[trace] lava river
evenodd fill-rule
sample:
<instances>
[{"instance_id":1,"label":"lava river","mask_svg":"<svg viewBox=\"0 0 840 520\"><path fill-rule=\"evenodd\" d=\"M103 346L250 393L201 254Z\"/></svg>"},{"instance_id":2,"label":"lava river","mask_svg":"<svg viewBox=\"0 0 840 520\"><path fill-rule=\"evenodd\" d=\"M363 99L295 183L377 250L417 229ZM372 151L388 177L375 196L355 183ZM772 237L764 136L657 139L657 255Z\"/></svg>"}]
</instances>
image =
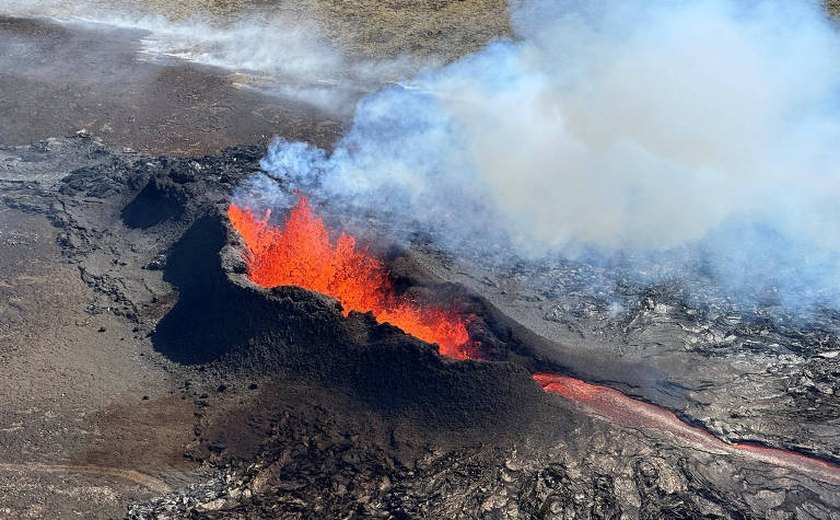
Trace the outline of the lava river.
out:
<instances>
[{"instance_id":1,"label":"lava river","mask_svg":"<svg viewBox=\"0 0 840 520\"><path fill-rule=\"evenodd\" d=\"M438 347L442 355L461 360L477 357L478 344L470 339L467 327L470 318L442 308L423 306L395 293L385 264L358 246L354 237L341 232L333 241L329 229L321 218L314 215L306 197L301 196L282 226L270 223L270 211L259 217L252 209L231 204L227 213L233 226L243 238L246 248L244 255L249 277L254 283L266 288L293 285L332 296L340 302L345 312L355 311L372 313L378 321L395 325L403 331ZM601 417L619 426L636 429L653 430L673 436L685 444L713 453L740 456L810 475L820 480L840 484L840 468L828 462L791 451L744 443L729 444L702 429L687 424L666 408L636 400L612 388L587 383L570 377L548 374L533 374L534 380L547 392L561 396L585 413Z\"/></svg>"}]
</instances>

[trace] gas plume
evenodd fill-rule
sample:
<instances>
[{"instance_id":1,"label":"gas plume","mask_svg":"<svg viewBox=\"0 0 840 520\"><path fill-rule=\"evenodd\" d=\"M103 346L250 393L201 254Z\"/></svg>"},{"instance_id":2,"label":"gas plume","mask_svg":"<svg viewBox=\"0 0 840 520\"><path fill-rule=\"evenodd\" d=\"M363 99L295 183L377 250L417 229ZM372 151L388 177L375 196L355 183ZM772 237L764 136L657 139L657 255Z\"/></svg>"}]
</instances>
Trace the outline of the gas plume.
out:
<instances>
[{"instance_id":1,"label":"gas plume","mask_svg":"<svg viewBox=\"0 0 840 520\"><path fill-rule=\"evenodd\" d=\"M836 302L840 269L840 147L840 36L818 3L763 0L670 1L524 1L510 6L516 33L511 40L494 42L480 52L365 97L357 104L353 126L330 153L277 138L263 162L264 170L316 195L380 216L411 237L420 232L456 254L511 259L559 255L588 259L620 258L640 272L672 273L690 265L735 291L779 290L788 303Z\"/></svg>"}]
</instances>

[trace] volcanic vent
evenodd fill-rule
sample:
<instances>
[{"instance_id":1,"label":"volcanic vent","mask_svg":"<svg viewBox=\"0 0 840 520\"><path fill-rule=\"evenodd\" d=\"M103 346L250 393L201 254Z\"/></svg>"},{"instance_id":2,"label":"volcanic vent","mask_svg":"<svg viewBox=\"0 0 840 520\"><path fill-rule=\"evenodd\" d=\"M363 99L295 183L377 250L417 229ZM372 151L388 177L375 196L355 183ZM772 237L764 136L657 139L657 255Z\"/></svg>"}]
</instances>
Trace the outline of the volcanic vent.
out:
<instances>
[{"instance_id":1,"label":"volcanic vent","mask_svg":"<svg viewBox=\"0 0 840 520\"><path fill-rule=\"evenodd\" d=\"M519 431L540 414L533 411L546 405L545 395L531 380L528 370L513 363L486 363L471 359L488 351L514 351L494 333L483 304L452 284L417 283L391 278L385 262L356 244L348 234L332 233L321 218L314 214L308 200L303 198L279 225L240 204L197 217L169 251L163 277L179 290L179 300L158 323L152 337L157 349L171 359L190 365L213 366L223 373L246 373L257 377L276 378L347 393L382 414L448 431L474 430L483 438L505 431Z\"/></svg>"},{"instance_id":2,"label":"volcanic vent","mask_svg":"<svg viewBox=\"0 0 840 520\"><path fill-rule=\"evenodd\" d=\"M307 198L301 195L296 206L282 225L269 224L270 210L260 219L252 210L233 204L229 207L228 215L232 224L244 239L246 247L245 258L250 279L262 287L297 286L334 297L340 302L346 315L353 311L373 314L379 322L389 323L422 340L437 345L442 355L457 359L476 357L478 353L478 344L470 339L467 329L469 317L462 316L456 311L434 306L423 306L405 296L396 294L385 265L358 245L355 238L342 232L333 241L323 220L313 214Z\"/></svg>"}]
</instances>

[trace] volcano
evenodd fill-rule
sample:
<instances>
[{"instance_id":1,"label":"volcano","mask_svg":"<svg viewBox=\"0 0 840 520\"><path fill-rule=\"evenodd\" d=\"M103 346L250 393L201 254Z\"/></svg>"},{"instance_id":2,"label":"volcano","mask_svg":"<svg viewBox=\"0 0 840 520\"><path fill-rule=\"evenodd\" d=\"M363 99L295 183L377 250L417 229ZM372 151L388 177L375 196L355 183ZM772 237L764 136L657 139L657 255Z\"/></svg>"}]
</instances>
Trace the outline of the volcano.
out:
<instances>
[{"instance_id":1,"label":"volcano","mask_svg":"<svg viewBox=\"0 0 840 520\"><path fill-rule=\"evenodd\" d=\"M314 216L305 196L300 196L296 205L281 225L269 224L270 210L259 220L252 211L232 204L227 213L230 222L245 244L243 255L249 279L263 287L296 286L333 297L342 305L345 316L352 312L370 313L379 321L396 326L407 334L437 346L440 355L462 360L480 357L478 349L480 342L471 340L466 325L466 319L452 312L447 313L437 308L428 309L395 295L386 264L358 248L354 238L342 232L338 234L334 246L330 238L332 234L321 218ZM532 377L547 392L560 395L579 408L599 415L622 426L668 432L688 445L754 458L767 463L809 473L826 482L840 483L840 467L830 462L791 451L738 443L728 444L699 428L688 425L666 409L635 400L611 388L594 385L566 376L537 373ZM479 317L471 316L470 321L476 322Z\"/></svg>"},{"instance_id":2,"label":"volcano","mask_svg":"<svg viewBox=\"0 0 840 520\"><path fill-rule=\"evenodd\" d=\"M772 189L792 156L754 139L797 136L786 144L830 158L826 135L806 145L808 130L834 128L813 111L789 110L776 122L773 102L819 98L829 75L792 74L829 58L818 52L801 61L790 56L825 41L790 33L790 24L817 24L803 12L768 31L739 32L725 16L718 32L722 61L694 59L710 38L692 24L720 20L706 3L669 33L649 32L618 50L593 31L580 61L569 38L591 29L599 9L580 11L569 32L556 33L529 10L578 3L512 3L513 15L485 2L332 2L297 5L245 2L189 3L213 23L183 22L187 7L166 2L130 2L150 17L123 10L124 3L14 2L0 8L1 83L0 136L0 366L0 518L253 519L362 518L667 519L837 518L840 513L840 386L840 315L827 297L807 314L792 306L783 287L762 287L761 298L738 299L722 289L714 263L639 277L622 255L597 262L588 253L530 256L560 214L580 212L566 229L610 239L643 222L658 239L672 239L670 221L691 229L692 219L662 218L718 208L671 196L664 214L646 189L663 184L657 173L702 172L693 187L702 200L733 164L767 165ZM757 107L750 125L697 133L717 104L686 114L671 109L687 99L703 104L709 92L743 76L749 77L748 95L724 97L732 120ZM627 175L582 194L607 206L551 206L619 166ZM579 80L545 67L547 48L588 81L567 106L556 97ZM675 81L745 56L753 61L714 82ZM629 66L649 66L645 88L612 96ZM828 173L789 184L792 208L814 185L831 193ZM296 19L318 19L337 47L357 50L346 60ZM686 37L696 44L663 75L657 67ZM565 183L535 185L533 175L562 163ZM744 44L776 34L782 42L769 57ZM756 271L771 277L774 258L789 259L794 250L753 260ZM715 195L725 202L749 203L739 185ZM801 271L814 275L832 259L811 255ZM779 59L790 71L756 86ZM586 137L577 146L557 147L565 133ZM504 245L493 241L522 227L533 226ZM750 191L773 196L750 172ZM648 21L644 9L613 21ZM601 228L615 215L644 216ZM479 177L513 165L516 175ZM660 125L678 122L661 145ZM641 44L646 60L625 62ZM674 82L679 95L655 96ZM831 206L813 205L805 215L822 214ZM712 157L717 168L692 169ZM545 113L563 122L545 127ZM821 278L803 278L817 292Z\"/></svg>"},{"instance_id":3,"label":"volcano","mask_svg":"<svg viewBox=\"0 0 840 520\"><path fill-rule=\"evenodd\" d=\"M179 400L191 414L187 460L200 461L217 477L191 477L193 485L132 504L129 519L188 513L272 517L322 510L327 518L357 512L408 517L440 517L455 509L479 517L486 508L536 517L552 509L610 516L629 510L653 516L700 517L716 510L721 518L747 516L757 508L788 507L746 502L744 497L767 496L769 485L736 478L745 472L764 482L786 483L793 495L809 488L791 507L831 508L838 486L831 445L790 435L821 419L782 423L768 435L749 430L749 416L724 431L694 414L693 389L673 381L674 375L632 359L604 359L548 338L545 329L533 325L503 294L521 274L496 275L493 285L478 267L472 274L426 247L412 247L387 257L374 254L384 248L353 245L342 250L370 268L376 300L408 306L420 315L429 308L466 327L470 345L480 346L479 358L445 356L439 340L412 335L410 327L389 323L374 307L354 310L326 289L254 281L256 253L282 251L294 264L302 258L274 245L301 216L322 233L305 233L303 243L325 248L315 259L333 268L338 244L351 242L348 233L329 228L308 204L268 216L240 207L240 214L227 203L238 182L252 171L262 150L239 149L203 159L199 171L191 160L137 161L80 136L48 149L12 149L24 160L60 164L74 157L97 157L97 162L68 172L58 183L61 203L39 209L64 225L60 241L67 256L83 268L89 283L141 332L144 328L158 354L180 366ZM95 452L53 471L145 477L116 471L120 462ZM660 309L671 293L642 291L639 300L654 299L659 305L640 305L638 323L650 330L658 325L647 309ZM159 196L178 207L151 226L132 217L153 206ZM89 240L115 225L123 229L104 250ZM178 293L174 301L148 294L155 283L172 285ZM764 337L821 338L820 333L803 329L797 332L769 331ZM810 371L830 367L830 356L815 358ZM171 485L163 474L154 481L154 492ZM634 502L616 491L622 485L634 489ZM17 186L17 201L27 201L28 186ZM106 251L119 253L118 261L101 262ZM134 282L118 286L108 285L116 277ZM538 298L528 298L536 310L543 304ZM282 263L261 268L282 272ZM720 357L709 357L704 363L720 363Z\"/></svg>"},{"instance_id":4,"label":"volcano","mask_svg":"<svg viewBox=\"0 0 840 520\"><path fill-rule=\"evenodd\" d=\"M467 318L435 308L425 308L395 294L385 266L375 258L358 249L354 237L341 233L333 245L323 220L313 216L306 197L302 196L281 228L268 225L269 212L261 221L251 211L231 204L228 211L230 221L243 238L247 248L245 255L249 278L263 287L296 286L322 293L338 299L347 315L352 311L373 314L379 321L391 324L420 339L438 345L440 354L457 359L473 358L477 352L477 345L471 344L467 328Z\"/></svg>"}]
</instances>

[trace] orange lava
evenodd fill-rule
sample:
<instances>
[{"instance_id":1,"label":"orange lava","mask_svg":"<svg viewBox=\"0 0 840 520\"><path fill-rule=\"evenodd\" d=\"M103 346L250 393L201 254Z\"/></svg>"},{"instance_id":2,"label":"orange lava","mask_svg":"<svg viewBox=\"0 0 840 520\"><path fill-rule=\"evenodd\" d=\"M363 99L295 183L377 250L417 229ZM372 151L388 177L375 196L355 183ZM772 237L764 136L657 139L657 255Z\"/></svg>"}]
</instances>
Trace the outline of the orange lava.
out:
<instances>
[{"instance_id":1,"label":"orange lava","mask_svg":"<svg viewBox=\"0 0 840 520\"><path fill-rule=\"evenodd\" d=\"M539 373L532 376L544 391L562 396L584 412L602 417L618 425L631 428L653 430L669 434L685 443L713 453L727 454L743 456L769 464L786 468L809 475L825 482L840 484L840 467L826 461L788 450L767 447L745 442L729 444L704 429L686 424L668 409L652 404L636 400L612 388L591 384L566 376Z\"/></svg>"},{"instance_id":2,"label":"orange lava","mask_svg":"<svg viewBox=\"0 0 840 520\"><path fill-rule=\"evenodd\" d=\"M277 226L269 223L270 212L259 218L252 210L232 204L228 210L229 219L244 240L248 250L244 254L250 280L263 287L296 286L329 295L340 301L346 315L351 311L370 312L381 322L389 323L426 342L437 344L442 355L458 359L468 359L474 348L467 331L465 318L439 308L422 307L404 297L395 295L387 270L382 262L358 247L355 238L342 232L333 243L330 238L330 232L323 220L313 214L306 197L301 196L296 207L289 214L283 226Z\"/></svg>"}]
</instances>

